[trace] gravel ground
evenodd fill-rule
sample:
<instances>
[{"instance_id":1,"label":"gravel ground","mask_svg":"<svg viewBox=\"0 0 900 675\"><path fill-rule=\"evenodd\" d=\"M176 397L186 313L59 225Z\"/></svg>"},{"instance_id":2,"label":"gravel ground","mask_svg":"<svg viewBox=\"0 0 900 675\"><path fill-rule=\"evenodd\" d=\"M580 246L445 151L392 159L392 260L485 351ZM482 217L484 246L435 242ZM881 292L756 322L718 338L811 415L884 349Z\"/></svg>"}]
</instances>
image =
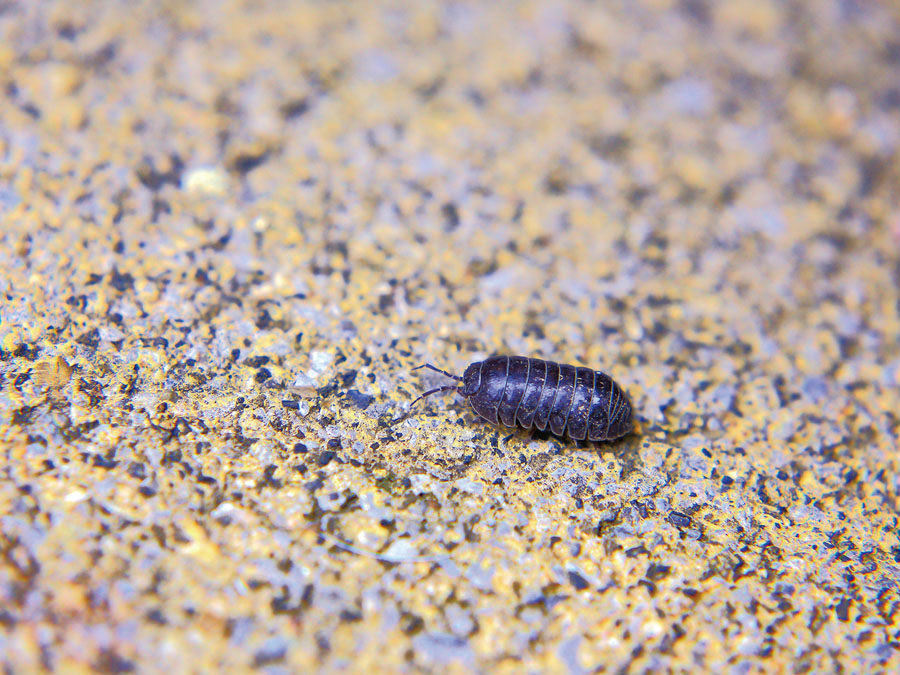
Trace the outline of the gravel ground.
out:
<instances>
[{"instance_id":1,"label":"gravel ground","mask_svg":"<svg viewBox=\"0 0 900 675\"><path fill-rule=\"evenodd\" d=\"M894 2L648 0L644 2L22 2L0 3L0 660L8 672L221 672L225 670L388 672L876 672L900 667L900 539L898 535L900 400L900 7ZM636 432L614 443L587 444L481 422L458 396L430 397L411 410L412 398L447 379L410 368L427 360L456 372L491 353L517 353L588 365L609 373L629 392L637 415Z\"/></svg>"}]
</instances>

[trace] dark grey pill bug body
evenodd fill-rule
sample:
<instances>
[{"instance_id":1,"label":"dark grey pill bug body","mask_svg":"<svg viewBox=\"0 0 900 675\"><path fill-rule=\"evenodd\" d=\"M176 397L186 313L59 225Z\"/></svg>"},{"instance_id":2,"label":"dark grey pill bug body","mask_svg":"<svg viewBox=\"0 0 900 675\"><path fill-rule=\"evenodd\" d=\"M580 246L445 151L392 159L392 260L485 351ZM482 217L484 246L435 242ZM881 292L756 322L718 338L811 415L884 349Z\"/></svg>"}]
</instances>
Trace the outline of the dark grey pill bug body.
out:
<instances>
[{"instance_id":1,"label":"dark grey pill bug body","mask_svg":"<svg viewBox=\"0 0 900 675\"><path fill-rule=\"evenodd\" d=\"M616 439L630 432L633 426L631 403L623 389L604 372L522 356L492 356L485 360L469 364L461 378L427 363L416 368L428 368L461 382L462 386L444 386L426 392L412 403L437 392L454 390L468 400L477 414L492 423L513 427L517 425L527 429L549 430L560 437L566 433L574 440L602 441Z\"/></svg>"}]
</instances>

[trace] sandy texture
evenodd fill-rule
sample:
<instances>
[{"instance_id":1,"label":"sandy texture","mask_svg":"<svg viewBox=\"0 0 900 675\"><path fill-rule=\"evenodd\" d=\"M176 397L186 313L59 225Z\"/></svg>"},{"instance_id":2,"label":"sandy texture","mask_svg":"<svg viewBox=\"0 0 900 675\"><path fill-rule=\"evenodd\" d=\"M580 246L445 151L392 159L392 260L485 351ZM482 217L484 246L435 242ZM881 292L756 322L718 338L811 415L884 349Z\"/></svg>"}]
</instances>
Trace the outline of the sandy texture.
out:
<instances>
[{"instance_id":1,"label":"sandy texture","mask_svg":"<svg viewBox=\"0 0 900 675\"><path fill-rule=\"evenodd\" d=\"M377 3L11 2L0 5L0 458L0 661L10 672L300 671L528 672L876 672L899 665L900 335L900 10L896 2L654 1L645 2ZM410 367L427 360L456 372L490 353L519 353L592 366L610 373L630 394L639 418L637 432L616 443L587 445L481 423L459 398L433 396L409 412L411 398L446 379Z\"/></svg>"}]
</instances>

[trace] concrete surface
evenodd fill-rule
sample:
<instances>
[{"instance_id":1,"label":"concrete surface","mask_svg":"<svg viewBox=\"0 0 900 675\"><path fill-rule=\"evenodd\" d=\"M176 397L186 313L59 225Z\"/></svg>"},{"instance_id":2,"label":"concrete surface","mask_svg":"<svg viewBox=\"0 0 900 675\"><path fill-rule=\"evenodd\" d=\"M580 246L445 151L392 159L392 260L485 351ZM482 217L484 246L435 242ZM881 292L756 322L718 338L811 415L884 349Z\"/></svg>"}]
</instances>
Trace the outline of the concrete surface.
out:
<instances>
[{"instance_id":1,"label":"concrete surface","mask_svg":"<svg viewBox=\"0 0 900 675\"><path fill-rule=\"evenodd\" d=\"M0 658L7 672L220 672L224 670L390 672L877 672L898 667L900 286L900 9L896 2L554 2L507 3L11 2L0 8L0 454ZM458 398L431 397L410 412L409 401L444 378L409 368L427 360L457 372L490 353L520 353L602 368L628 389L639 418L637 432L616 443L588 445L482 424Z\"/></svg>"}]
</instances>

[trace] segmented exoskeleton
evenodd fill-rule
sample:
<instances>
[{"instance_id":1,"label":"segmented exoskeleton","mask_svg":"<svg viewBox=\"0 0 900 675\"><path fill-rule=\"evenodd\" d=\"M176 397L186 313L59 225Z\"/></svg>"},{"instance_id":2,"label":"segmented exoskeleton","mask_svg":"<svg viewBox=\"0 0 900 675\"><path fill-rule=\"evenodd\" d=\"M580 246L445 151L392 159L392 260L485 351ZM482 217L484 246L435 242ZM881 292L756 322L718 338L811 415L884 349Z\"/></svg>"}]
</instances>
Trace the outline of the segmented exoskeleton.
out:
<instances>
[{"instance_id":1,"label":"segmented exoskeleton","mask_svg":"<svg viewBox=\"0 0 900 675\"><path fill-rule=\"evenodd\" d=\"M552 433L560 436L566 433L574 440L604 441L620 437L632 430L632 407L623 389L604 372L522 356L493 356L485 360L469 364L461 378L430 364L424 364L416 368L428 368L461 382L462 386L453 385L440 387L426 392L412 403L437 392L454 390L469 401L476 413L490 422L511 427L518 425L526 429L534 427L542 431L549 427Z\"/></svg>"}]
</instances>

